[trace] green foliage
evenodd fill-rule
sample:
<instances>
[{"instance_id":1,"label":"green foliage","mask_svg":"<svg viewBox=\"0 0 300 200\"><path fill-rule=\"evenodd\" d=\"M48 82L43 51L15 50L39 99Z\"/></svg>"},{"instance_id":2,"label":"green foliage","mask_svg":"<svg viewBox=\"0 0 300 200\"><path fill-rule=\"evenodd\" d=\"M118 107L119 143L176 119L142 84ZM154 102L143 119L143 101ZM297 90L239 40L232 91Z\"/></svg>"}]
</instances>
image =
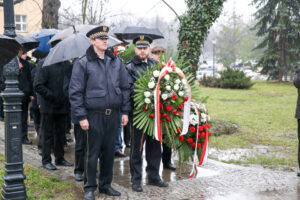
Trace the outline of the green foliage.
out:
<instances>
[{"instance_id":1,"label":"green foliage","mask_svg":"<svg viewBox=\"0 0 300 200\"><path fill-rule=\"evenodd\" d=\"M201 85L208 87L215 87L219 88L220 86L220 79L215 77L211 77L211 76L208 77L204 75L203 78L202 77L199 81Z\"/></svg>"},{"instance_id":2,"label":"green foliage","mask_svg":"<svg viewBox=\"0 0 300 200\"><path fill-rule=\"evenodd\" d=\"M237 70L239 69L234 69L228 68L226 70L220 73L221 74L220 81L220 87L222 88L241 89L248 89L253 86L254 83L251 82L251 78L245 76L244 72Z\"/></svg>"},{"instance_id":3,"label":"green foliage","mask_svg":"<svg viewBox=\"0 0 300 200\"><path fill-rule=\"evenodd\" d=\"M293 71L298 64L299 56L300 34L299 36L300 22L300 2L297 0L288 0L290 1L282 0L253 0L253 4L257 4L258 11L255 13L255 17L258 21L254 28L257 29L257 35L265 38L256 48L259 49L266 48L260 60L259 59L258 65L263 67L262 73L270 75L277 78L281 82L283 75L288 75L288 73Z\"/></svg>"},{"instance_id":4,"label":"green foliage","mask_svg":"<svg viewBox=\"0 0 300 200\"><path fill-rule=\"evenodd\" d=\"M183 16L179 17L180 23L180 27L178 31L179 35L178 36L179 41L178 46L178 50L181 56L185 58L187 62L187 65L192 67L188 71L195 73L197 70L198 59L201 54L201 48L207 36L209 29L212 25L214 21L218 18L221 13L224 1L226 0L185 0L186 4L187 4L188 10Z\"/></svg>"},{"instance_id":5,"label":"green foliage","mask_svg":"<svg viewBox=\"0 0 300 200\"><path fill-rule=\"evenodd\" d=\"M125 51L118 54L118 56L122 58L123 62L125 63L129 62L134 55L135 55L135 51L134 50L135 47L132 43Z\"/></svg>"}]
</instances>

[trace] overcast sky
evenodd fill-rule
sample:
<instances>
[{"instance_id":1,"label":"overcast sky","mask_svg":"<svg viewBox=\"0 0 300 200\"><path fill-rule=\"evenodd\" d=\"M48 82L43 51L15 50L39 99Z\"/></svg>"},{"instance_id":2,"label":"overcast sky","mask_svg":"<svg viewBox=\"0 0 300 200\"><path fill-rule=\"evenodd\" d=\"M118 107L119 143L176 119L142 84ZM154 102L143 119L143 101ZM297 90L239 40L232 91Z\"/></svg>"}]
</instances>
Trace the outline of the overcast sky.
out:
<instances>
[{"instance_id":1,"label":"overcast sky","mask_svg":"<svg viewBox=\"0 0 300 200\"><path fill-rule=\"evenodd\" d=\"M109 10L109 15L121 14L125 13L133 15L131 16L152 18L158 16L162 18L167 21L171 21L175 18L175 14L160 0L110 0L106 8ZM224 5L223 13L221 17L218 21L220 21L224 18L232 13L234 7L238 15L242 15L245 20L248 20L255 11L255 7L249 5L252 0L227 0ZM187 10L184 0L166 0L167 3L180 15L184 13ZM61 0L61 8L67 8L73 10L73 12L80 12L80 4L74 2L80 2L77 0L70 1L68 0Z\"/></svg>"}]
</instances>

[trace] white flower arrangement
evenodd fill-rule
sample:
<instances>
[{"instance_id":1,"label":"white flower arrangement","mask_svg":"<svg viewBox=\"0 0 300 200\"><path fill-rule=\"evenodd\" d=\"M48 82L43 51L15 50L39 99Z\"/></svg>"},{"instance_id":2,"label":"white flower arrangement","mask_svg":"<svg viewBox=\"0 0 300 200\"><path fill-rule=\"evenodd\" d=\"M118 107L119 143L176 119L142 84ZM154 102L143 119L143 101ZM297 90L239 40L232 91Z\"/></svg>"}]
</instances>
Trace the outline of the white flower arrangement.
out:
<instances>
[{"instance_id":1,"label":"white flower arrangement","mask_svg":"<svg viewBox=\"0 0 300 200\"><path fill-rule=\"evenodd\" d=\"M198 116L196 114L192 114L191 116L190 114L190 124L195 125L197 125L199 121Z\"/></svg>"},{"instance_id":2,"label":"white flower arrangement","mask_svg":"<svg viewBox=\"0 0 300 200\"><path fill-rule=\"evenodd\" d=\"M165 80L169 80L170 78L170 77L167 73L164 77Z\"/></svg>"},{"instance_id":3,"label":"white flower arrangement","mask_svg":"<svg viewBox=\"0 0 300 200\"><path fill-rule=\"evenodd\" d=\"M180 84L182 82L178 79L176 79L175 82L176 84Z\"/></svg>"},{"instance_id":4,"label":"white flower arrangement","mask_svg":"<svg viewBox=\"0 0 300 200\"><path fill-rule=\"evenodd\" d=\"M203 122L203 123L207 121L207 115L205 113L201 113L201 122Z\"/></svg>"},{"instance_id":5,"label":"white flower arrangement","mask_svg":"<svg viewBox=\"0 0 300 200\"><path fill-rule=\"evenodd\" d=\"M156 71L153 71L153 75L155 78L159 77L160 72L158 70L154 70Z\"/></svg>"},{"instance_id":6,"label":"white flower arrangement","mask_svg":"<svg viewBox=\"0 0 300 200\"><path fill-rule=\"evenodd\" d=\"M175 90L178 90L179 89L179 85L177 84L175 84L174 87Z\"/></svg>"},{"instance_id":7,"label":"white flower arrangement","mask_svg":"<svg viewBox=\"0 0 300 200\"><path fill-rule=\"evenodd\" d=\"M182 85L186 85L187 83L188 82L184 79L183 79L180 81L184 84Z\"/></svg>"},{"instance_id":8,"label":"white flower arrangement","mask_svg":"<svg viewBox=\"0 0 300 200\"><path fill-rule=\"evenodd\" d=\"M179 91L178 95L181 97L184 96L184 92L183 91Z\"/></svg>"},{"instance_id":9,"label":"white flower arrangement","mask_svg":"<svg viewBox=\"0 0 300 200\"><path fill-rule=\"evenodd\" d=\"M152 101L148 98L145 98L145 102L146 104L150 104L151 102Z\"/></svg>"},{"instance_id":10,"label":"white flower arrangement","mask_svg":"<svg viewBox=\"0 0 300 200\"><path fill-rule=\"evenodd\" d=\"M166 90L171 91L171 87L172 86L168 85L166 86Z\"/></svg>"},{"instance_id":11,"label":"white flower arrangement","mask_svg":"<svg viewBox=\"0 0 300 200\"><path fill-rule=\"evenodd\" d=\"M165 94L165 93L161 95L162 99L165 100L168 98L168 94Z\"/></svg>"},{"instance_id":12,"label":"white flower arrangement","mask_svg":"<svg viewBox=\"0 0 300 200\"><path fill-rule=\"evenodd\" d=\"M155 87L155 82L149 82L148 85L149 88L151 89Z\"/></svg>"},{"instance_id":13,"label":"white flower arrangement","mask_svg":"<svg viewBox=\"0 0 300 200\"><path fill-rule=\"evenodd\" d=\"M144 96L147 98L151 96L151 93L149 91L145 91L147 92L144 92Z\"/></svg>"}]
</instances>

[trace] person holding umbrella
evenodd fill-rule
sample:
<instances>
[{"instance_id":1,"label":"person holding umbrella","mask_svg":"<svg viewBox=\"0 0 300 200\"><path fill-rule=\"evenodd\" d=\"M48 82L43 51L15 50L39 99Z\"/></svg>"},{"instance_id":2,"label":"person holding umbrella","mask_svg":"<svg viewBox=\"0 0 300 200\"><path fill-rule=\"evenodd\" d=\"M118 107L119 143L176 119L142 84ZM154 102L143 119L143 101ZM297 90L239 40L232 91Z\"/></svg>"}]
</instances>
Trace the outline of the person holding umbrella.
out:
<instances>
[{"instance_id":1,"label":"person holding umbrella","mask_svg":"<svg viewBox=\"0 0 300 200\"><path fill-rule=\"evenodd\" d=\"M120 109L123 114L121 120L122 127L126 125L128 121L128 114L131 109L129 98L130 89L129 91L128 75L122 61L119 57L114 55L111 51L107 50L109 28L106 26L99 26L89 31L86 36L90 38L91 46L86 50L86 55L79 59L74 63L69 89L69 95L72 111L79 120L81 128L85 131L87 140L85 165L84 174L84 186L85 194L84 198L87 200L95 200L94 192L97 188L96 175L98 158L100 161L100 173L98 185L99 192L112 196L121 196L120 192L114 190L111 186L113 175L113 169L115 141L119 123L120 123L119 115Z\"/></svg>"},{"instance_id":2,"label":"person holding umbrella","mask_svg":"<svg viewBox=\"0 0 300 200\"><path fill-rule=\"evenodd\" d=\"M142 171L142 165L143 145L146 140L146 156L147 164L148 180L149 180L148 184L160 187L168 187L167 183L162 181L160 177L159 172L161 156L161 146L160 142L155 140L148 135L143 133L143 131L138 129L134 126L131 138L130 165L130 169L132 184L132 189L137 192L142 192L143 190L141 185ZM150 45L153 39L145 35L140 35L133 40L133 42L135 45L135 54L136 54L126 66L130 75L131 95L133 99L134 91L134 84L135 80L139 77L139 72L143 73L149 67L156 62L149 57L150 49Z\"/></svg>"}]
</instances>

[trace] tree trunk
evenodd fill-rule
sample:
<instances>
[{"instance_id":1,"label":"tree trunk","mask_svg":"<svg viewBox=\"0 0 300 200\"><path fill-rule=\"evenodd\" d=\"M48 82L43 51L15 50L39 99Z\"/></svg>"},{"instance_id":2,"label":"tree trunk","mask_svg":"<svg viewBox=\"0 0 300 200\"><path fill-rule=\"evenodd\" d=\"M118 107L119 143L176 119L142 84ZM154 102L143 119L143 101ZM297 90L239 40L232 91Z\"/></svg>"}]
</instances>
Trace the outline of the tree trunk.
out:
<instances>
[{"instance_id":1,"label":"tree trunk","mask_svg":"<svg viewBox=\"0 0 300 200\"><path fill-rule=\"evenodd\" d=\"M60 0L43 0L43 4L42 19L42 28L58 28L58 11L61 5Z\"/></svg>"}]
</instances>

